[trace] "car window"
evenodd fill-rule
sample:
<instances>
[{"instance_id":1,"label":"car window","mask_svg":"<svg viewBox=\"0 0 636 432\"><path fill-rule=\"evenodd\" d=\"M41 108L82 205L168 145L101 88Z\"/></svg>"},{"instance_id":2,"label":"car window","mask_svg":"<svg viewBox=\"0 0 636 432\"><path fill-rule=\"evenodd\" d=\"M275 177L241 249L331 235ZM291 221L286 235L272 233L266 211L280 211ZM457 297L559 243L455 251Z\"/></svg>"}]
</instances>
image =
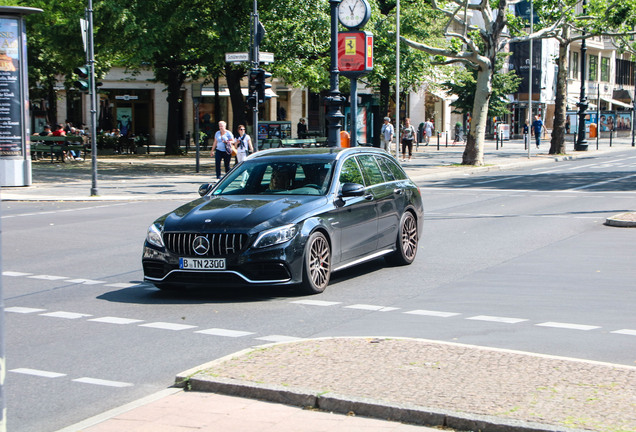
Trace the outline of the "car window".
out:
<instances>
[{"instance_id":1,"label":"car window","mask_svg":"<svg viewBox=\"0 0 636 432\"><path fill-rule=\"evenodd\" d=\"M225 177L213 191L213 195L284 194L313 195L324 195L329 187L332 169L332 162L308 160L301 162L291 162L287 160L271 160L265 161L246 161Z\"/></svg>"},{"instance_id":2,"label":"car window","mask_svg":"<svg viewBox=\"0 0 636 432\"><path fill-rule=\"evenodd\" d=\"M374 185L386 182L379 167L374 156L372 155L362 155L357 157L360 163L365 181L367 185Z\"/></svg>"},{"instance_id":3,"label":"car window","mask_svg":"<svg viewBox=\"0 0 636 432\"><path fill-rule=\"evenodd\" d=\"M355 158L352 157L345 160L343 164L340 172L339 181L341 184L346 183L356 183L364 185L364 181L360 170Z\"/></svg>"},{"instance_id":4,"label":"car window","mask_svg":"<svg viewBox=\"0 0 636 432\"><path fill-rule=\"evenodd\" d=\"M406 174L396 162L386 157L382 156L377 156L378 161L382 167L383 173L388 180L403 180L407 178Z\"/></svg>"}]
</instances>

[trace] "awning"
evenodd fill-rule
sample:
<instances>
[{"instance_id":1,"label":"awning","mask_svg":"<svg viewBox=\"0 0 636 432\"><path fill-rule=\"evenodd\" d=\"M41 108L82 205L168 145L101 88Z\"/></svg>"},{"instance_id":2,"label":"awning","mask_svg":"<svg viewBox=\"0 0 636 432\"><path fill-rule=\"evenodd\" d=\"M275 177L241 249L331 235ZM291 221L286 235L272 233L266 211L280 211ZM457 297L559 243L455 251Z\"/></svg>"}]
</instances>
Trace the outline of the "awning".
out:
<instances>
[{"instance_id":1,"label":"awning","mask_svg":"<svg viewBox=\"0 0 636 432\"><path fill-rule=\"evenodd\" d=\"M213 88L206 88L204 87L201 92L202 97L214 97L216 93ZM224 88L219 91L219 97L230 97L230 92L228 88ZM270 89L266 89L265 92L266 96L271 97L277 97L279 96ZM248 97L248 88L243 88L241 89L243 96Z\"/></svg>"},{"instance_id":2,"label":"awning","mask_svg":"<svg viewBox=\"0 0 636 432\"><path fill-rule=\"evenodd\" d=\"M633 108L633 106L624 102L614 99L607 97L601 96L600 99L612 104L613 105L615 105L627 108Z\"/></svg>"}]
</instances>

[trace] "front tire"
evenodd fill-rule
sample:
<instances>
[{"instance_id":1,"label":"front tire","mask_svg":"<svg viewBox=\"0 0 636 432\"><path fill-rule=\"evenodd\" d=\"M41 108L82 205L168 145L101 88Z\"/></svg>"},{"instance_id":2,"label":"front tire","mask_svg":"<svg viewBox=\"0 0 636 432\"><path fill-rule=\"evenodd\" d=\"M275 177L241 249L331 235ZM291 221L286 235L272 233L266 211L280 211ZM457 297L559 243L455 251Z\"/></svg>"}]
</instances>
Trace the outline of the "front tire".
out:
<instances>
[{"instance_id":1,"label":"front tire","mask_svg":"<svg viewBox=\"0 0 636 432\"><path fill-rule=\"evenodd\" d=\"M417 252L419 239L417 221L414 215L407 210L403 215L400 222L400 228L396 242L396 251L387 257L390 263L398 265L409 265L414 261Z\"/></svg>"},{"instance_id":2,"label":"front tire","mask_svg":"<svg viewBox=\"0 0 636 432\"><path fill-rule=\"evenodd\" d=\"M329 284L331 271L331 253L330 246L325 236L321 232L317 231L312 233L308 240L305 248L302 280L301 287L302 291L309 294L315 294L322 293Z\"/></svg>"}]
</instances>

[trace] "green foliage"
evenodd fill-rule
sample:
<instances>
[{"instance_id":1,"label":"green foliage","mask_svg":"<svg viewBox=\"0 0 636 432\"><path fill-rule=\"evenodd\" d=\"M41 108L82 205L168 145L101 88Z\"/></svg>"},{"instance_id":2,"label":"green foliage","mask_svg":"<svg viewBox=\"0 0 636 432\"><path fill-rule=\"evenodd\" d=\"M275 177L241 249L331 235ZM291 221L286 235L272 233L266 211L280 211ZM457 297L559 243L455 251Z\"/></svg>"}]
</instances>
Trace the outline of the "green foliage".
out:
<instances>
[{"instance_id":1,"label":"green foliage","mask_svg":"<svg viewBox=\"0 0 636 432\"><path fill-rule=\"evenodd\" d=\"M469 113L473 110L475 96L477 76L477 71L458 67L451 79L444 82L442 86L448 93L457 95L459 98L450 105L454 107L454 112L461 113ZM501 72L501 71L493 75L492 91L492 95L489 102L488 113L489 117L502 116L511 112L508 109L509 102L506 96L517 91L521 78L517 75L515 71ZM497 59L495 70L501 70L505 59L507 55L501 54Z\"/></svg>"}]
</instances>

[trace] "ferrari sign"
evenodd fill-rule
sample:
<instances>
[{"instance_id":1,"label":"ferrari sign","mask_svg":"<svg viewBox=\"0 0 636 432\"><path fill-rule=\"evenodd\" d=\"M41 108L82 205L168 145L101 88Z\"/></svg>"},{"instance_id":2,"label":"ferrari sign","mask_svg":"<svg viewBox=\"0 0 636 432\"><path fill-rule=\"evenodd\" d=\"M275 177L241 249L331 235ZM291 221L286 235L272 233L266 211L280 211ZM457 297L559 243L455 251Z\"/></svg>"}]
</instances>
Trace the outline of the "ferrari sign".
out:
<instances>
[{"instance_id":1,"label":"ferrari sign","mask_svg":"<svg viewBox=\"0 0 636 432\"><path fill-rule=\"evenodd\" d=\"M359 31L355 32L340 32L338 35L338 68L341 74L346 77L354 77L361 76L369 72L373 69L373 35L365 31Z\"/></svg>"}]
</instances>

